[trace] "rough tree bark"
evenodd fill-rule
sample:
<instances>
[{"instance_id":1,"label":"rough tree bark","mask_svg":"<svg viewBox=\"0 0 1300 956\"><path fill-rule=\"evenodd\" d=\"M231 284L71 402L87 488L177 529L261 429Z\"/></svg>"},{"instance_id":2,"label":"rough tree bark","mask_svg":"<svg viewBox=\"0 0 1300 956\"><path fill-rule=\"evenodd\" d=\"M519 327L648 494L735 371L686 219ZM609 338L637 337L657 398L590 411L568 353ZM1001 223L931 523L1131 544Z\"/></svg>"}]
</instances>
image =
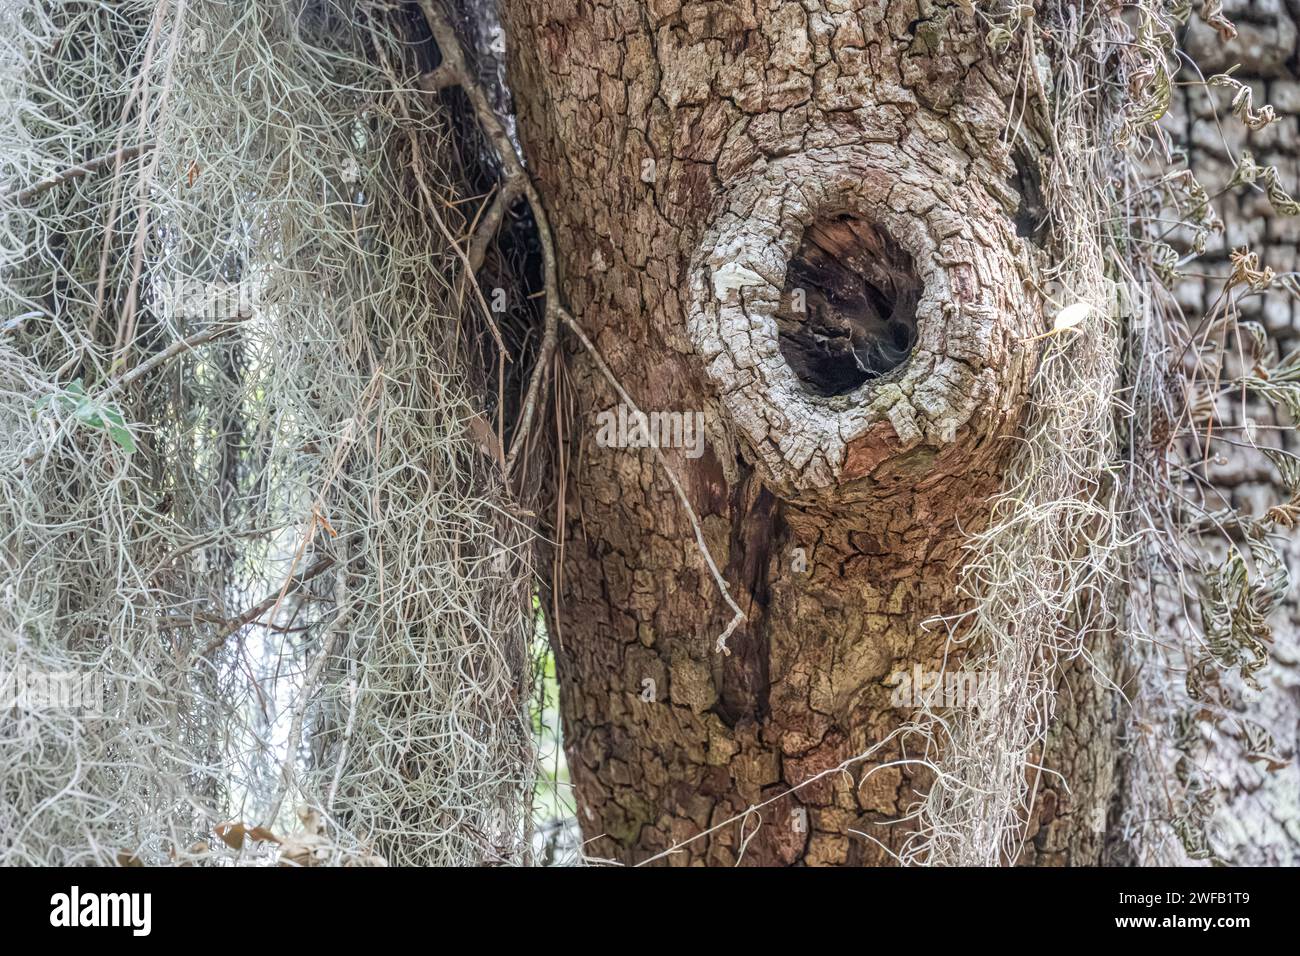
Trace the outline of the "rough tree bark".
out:
<instances>
[{"instance_id":1,"label":"rough tree bark","mask_svg":"<svg viewBox=\"0 0 1300 956\"><path fill-rule=\"evenodd\" d=\"M1034 186L1040 156L1002 145L1015 77L991 56L971 16L928 0L688 3L672 0L505 0L504 13L522 142L550 214L568 306L642 410L704 411L709 441L701 458L666 448L745 619L721 654L714 647L731 616L700 557L688 518L649 451L597 446L595 415L619 401L586 355L575 349L566 358L578 405L558 537L564 538L553 621L571 773L589 852L632 863L683 843L670 864L736 863L757 864L885 863L909 836L900 820L926 785L923 773L880 765L901 755L896 742L846 772L791 790L883 740L908 714L891 703L890 674L944 667L945 633L921 622L960 609L954 587L966 534L982 525L1020 423L1037 349L1023 340L1047 326L1036 276ZM1027 857L1039 862L1093 863L1099 852L1096 811L1111 795L1113 710L1081 680L1057 759L1072 770L1078 813L1054 793L1037 810ZM775 798L756 818L706 831L751 806Z\"/></svg>"}]
</instances>

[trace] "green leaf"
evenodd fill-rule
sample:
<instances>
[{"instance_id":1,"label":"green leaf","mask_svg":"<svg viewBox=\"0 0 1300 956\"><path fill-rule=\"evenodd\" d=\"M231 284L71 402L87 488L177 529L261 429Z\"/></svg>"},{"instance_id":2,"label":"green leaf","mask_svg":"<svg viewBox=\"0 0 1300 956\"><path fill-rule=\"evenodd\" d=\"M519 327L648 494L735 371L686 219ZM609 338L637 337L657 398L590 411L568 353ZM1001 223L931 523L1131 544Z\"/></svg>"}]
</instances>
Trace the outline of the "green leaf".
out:
<instances>
[{"instance_id":1,"label":"green leaf","mask_svg":"<svg viewBox=\"0 0 1300 956\"><path fill-rule=\"evenodd\" d=\"M119 410L111 406L104 406L101 411L103 418L111 424L116 426L125 427L125 421Z\"/></svg>"},{"instance_id":2,"label":"green leaf","mask_svg":"<svg viewBox=\"0 0 1300 956\"><path fill-rule=\"evenodd\" d=\"M137 446L122 413L117 407L97 401L87 393L81 380L77 379L66 386L57 399L63 407L69 410L78 421L92 428L104 431L113 442L128 453L134 452Z\"/></svg>"},{"instance_id":3,"label":"green leaf","mask_svg":"<svg viewBox=\"0 0 1300 956\"><path fill-rule=\"evenodd\" d=\"M110 438L120 447L128 453L132 453L137 449L132 434L126 427L119 425L109 425L107 431Z\"/></svg>"}]
</instances>

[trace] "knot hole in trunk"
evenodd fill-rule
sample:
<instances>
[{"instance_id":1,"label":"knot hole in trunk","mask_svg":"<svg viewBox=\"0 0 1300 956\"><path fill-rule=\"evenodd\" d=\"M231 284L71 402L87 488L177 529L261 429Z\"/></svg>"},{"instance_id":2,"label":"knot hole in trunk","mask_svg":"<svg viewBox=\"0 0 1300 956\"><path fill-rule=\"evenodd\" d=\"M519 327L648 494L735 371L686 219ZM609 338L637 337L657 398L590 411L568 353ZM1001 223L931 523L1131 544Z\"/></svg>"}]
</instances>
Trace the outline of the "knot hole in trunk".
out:
<instances>
[{"instance_id":1,"label":"knot hole in trunk","mask_svg":"<svg viewBox=\"0 0 1300 956\"><path fill-rule=\"evenodd\" d=\"M883 229L852 213L837 213L820 217L805 229L798 252L789 262L784 290L776 315L780 349L787 362L808 390L823 397L843 394L904 364L917 339L916 311L923 286L911 258Z\"/></svg>"}]
</instances>

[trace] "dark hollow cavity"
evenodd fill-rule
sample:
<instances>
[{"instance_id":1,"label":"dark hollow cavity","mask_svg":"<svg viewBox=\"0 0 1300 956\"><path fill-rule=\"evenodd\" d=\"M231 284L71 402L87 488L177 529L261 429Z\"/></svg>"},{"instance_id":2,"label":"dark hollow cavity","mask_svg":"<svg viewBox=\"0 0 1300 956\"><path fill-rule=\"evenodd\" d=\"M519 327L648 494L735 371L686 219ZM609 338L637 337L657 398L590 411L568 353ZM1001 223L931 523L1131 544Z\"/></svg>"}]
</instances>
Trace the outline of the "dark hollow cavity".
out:
<instances>
[{"instance_id":1,"label":"dark hollow cavity","mask_svg":"<svg viewBox=\"0 0 1300 956\"><path fill-rule=\"evenodd\" d=\"M1015 173L1008 183L1019 198L1014 220L1017 235L1041 246L1045 243L1048 219L1043 199L1041 177L1037 164L1022 148L1017 148L1012 155Z\"/></svg>"},{"instance_id":2,"label":"dark hollow cavity","mask_svg":"<svg viewBox=\"0 0 1300 956\"><path fill-rule=\"evenodd\" d=\"M789 263L783 295L776 315L781 352L810 392L825 396L841 395L904 364L916 342L916 310L922 288L911 258L887 233L857 215L842 213L820 218L806 229L796 256Z\"/></svg>"}]
</instances>

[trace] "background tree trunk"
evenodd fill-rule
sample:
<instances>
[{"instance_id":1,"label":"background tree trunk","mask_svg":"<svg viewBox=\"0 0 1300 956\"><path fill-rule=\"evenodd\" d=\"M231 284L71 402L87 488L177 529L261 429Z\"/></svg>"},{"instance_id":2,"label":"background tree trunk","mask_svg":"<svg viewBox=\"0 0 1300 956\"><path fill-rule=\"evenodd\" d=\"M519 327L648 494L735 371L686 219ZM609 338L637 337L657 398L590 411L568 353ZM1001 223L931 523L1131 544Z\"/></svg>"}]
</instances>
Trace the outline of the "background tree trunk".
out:
<instances>
[{"instance_id":1,"label":"background tree trunk","mask_svg":"<svg viewBox=\"0 0 1300 956\"><path fill-rule=\"evenodd\" d=\"M568 377L578 398L568 435L553 632L571 771L588 852L636 863L690 839L668 863L842 864L887 862L910 838L904 816L928 782L913 766L883 766L903 754L897 740L845 771L797 786L882 742L909 714L891 703L897 673L944 669L945 631L922 622L961 610L955 586L965 536L983 524L1020 420L1036 351L1019 340L1046 328L1036 277L1038 149L1004 146L1014 72L992 58L970 15L930 2L763 4L545 0L507 0L503 10L522 141L551 216L567 304L642 410L704 412L708 441L701 457L665 449L746 620L719 654L714 644L732 617L700 557L688 517L649 450L598 446L595 415L619 401L585 353L567 355ZM1049 790L1035 814L1027 860L1094 863L1113 782L1115 708L1084 680L1068 694L1052 758L1070 771L1075 804ZM746 825L714 826L771 799Z\"/></svg>"},{"instance_id":2,"label":"background tree trunk","mask_svg":"<svg viewBox=\"0 0 1300 956\"><path fill-rule=\"evenodd\" d=\"M1186 151L1188 163L1209 192L1226 227L1175 289L1179 304L1193 322L1201 320L1220 294L1232 250L1249 246L1277 275L1294 274L1300 267L1300 218L1279 215L1262 190L1242 187L1223 192L1233 173L1233 159L1248 149L1262 166L1277 165L1283 185L1294 195L1300 180L1300 4L1295 0L1226 0L1222 10L1234 24L1238 35L1226 43L1212 27L1193 18L1182 43L1200 72L1185 69L1170 114L1161 122L1175 147ZM1300 737L1300 601L1293 583L1300 580L1300 536L1292 533L1286 555L1293 585L1281 611L1272 617L1273 636L1268 667L1259 674L1264 691L1245 697L1237 686L1239 709L1270 731L1283 766L1271 769L1263 761L1242 759L1243 742L1204 722L1196 748L1197 758L1225 796L1210 831L1215 851L1223 860L1240 865L1294 865L1300 861L1300 769L1296 758ZM1277 481L1277 470L1258 452L1239 446L1211 471L1213 482L1233 507L1257 516L1288 496ZM1284 355L1300 346L1300 312L1295 295L1278 284L1264 293L1240 298L1240 321L1261 323ZM1200 86L1199 79L1230 70L1251 87L1256 105L1271 104L1279 118L1259 131L1250 131L1230 114L1231 91ZM1260 444L1276 444L1295 453L1300 447L1290 416L1254 400L1247 411L1259 427ZM1239 401L1220 403L1221 419L1229 426L1241 422Z\"/></svg>"}]
</instances>

